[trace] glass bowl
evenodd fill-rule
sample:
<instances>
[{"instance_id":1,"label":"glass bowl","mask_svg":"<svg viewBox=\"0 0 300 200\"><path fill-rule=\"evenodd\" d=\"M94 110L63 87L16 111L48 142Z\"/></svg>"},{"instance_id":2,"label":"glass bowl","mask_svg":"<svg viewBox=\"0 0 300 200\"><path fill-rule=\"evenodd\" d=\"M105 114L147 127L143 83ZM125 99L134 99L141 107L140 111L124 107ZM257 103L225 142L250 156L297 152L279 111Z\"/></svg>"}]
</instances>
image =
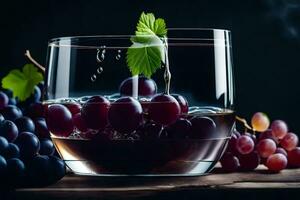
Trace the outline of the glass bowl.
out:
<instances>
[{"instance_id":1,"label":"glass bowl","mask_svg":"<svg viewBox=\"0 0 300 200\"><path fill-rule=\"evenodd\" d=\"M215 29L175 29L168 29L168 38L159 38L155 36L145 36L150 42L146 45L141 43L136 36L124 35L63 37L50 40L48 47L47 67L45 84L46 88L44 101L46 117L46 121L56 148L68 167L76 174L88 175L109 176L135 175L140 176L178 176L201 175L210 171L222 156L235 125L234 98L234 89L230 31ZM142 74L135 75L134 69L127 67L133 63L139 67L145 67L144 73L147 77ZM148 73L154 65L159 69L150 77ZM127 55L136 52L134 56Z\"/></svg>"}]
</instances>

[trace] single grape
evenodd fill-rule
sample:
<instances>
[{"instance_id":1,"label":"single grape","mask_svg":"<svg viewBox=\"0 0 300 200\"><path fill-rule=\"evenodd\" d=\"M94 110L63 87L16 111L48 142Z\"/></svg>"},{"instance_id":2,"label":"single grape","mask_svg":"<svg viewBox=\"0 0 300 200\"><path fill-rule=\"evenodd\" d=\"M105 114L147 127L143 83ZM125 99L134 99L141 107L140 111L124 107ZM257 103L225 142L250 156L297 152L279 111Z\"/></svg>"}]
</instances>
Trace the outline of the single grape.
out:
<instances>
[{"instance_id":1,"label":"single grape","mask_svg":"<svg viewBox=\"0 0 300 200\"><path fill-rule=\"evenodd\" d=\"M40 147L39 154L42 155L53 155L55 151L55 148L53 142L49 139L41 139L40 142Z\"/></svg>"},{"instance_id":2,"label":"single grape","mask_svg":"<svg viewBox=\"0 0 300 200\"><path fill-rule=\"evenodd\" d=\"M5 158L0 155L0 177L4 175L6 172L7 166L7 162L6 162Z\"/></svg>"},{"instance_id":3,"label":"single grape","mask_svg":"<svg viewBox=\"0 0 300 200\"><path fill-rule=\"evenodd\" d=\"M88 128L95 129L104 129L108 122L108 111L110 106L110 102L105 98L101 96L93 96L84 104L81 110L81 115L87 124Z\"/></svg>"},{"instance_id":4,"label":"single grape","mask_svg":"<svg viewBox=\"0 0 300 200\"><path fill-rule=\"evenodd\" d=\"M254 151L251 151L253 152L247 154L241 155L239 156L240 166L240 170L245 171L250 171L256 169L260 163L260 158L258 152Z\"/></svg>"},{"instance_id":5,"label":"single grape","mask_svg":"<svg viewBox=\"0 0 300 200\"><path fill-rule=\"evenodd\" d=\"M33 119L36 118L44 117L45 113L44 115L45 108L44 105L40 102L36 102L31 104L30 105L26 110L26 114Z\"/></svg>"},{"instance_id":6,"label":"single grape","mask_svg":"<svg viewBox=\"0 0 300 200\"><path fill-rule=\"evenodd\" d=\"M47 114L46 119L47 126L50 132L57 136L59 136L68 137L73 131L74 127L73 123L72 116L71 112L64 106L60 104L51 104L53 105L49 105L47 111L46 116Z\"/></svg>"},{"instance_id":7,"label":"single grape","mask_svg":"<svg viewBox=\"0 0 300 200\"><path fill-rule=\"evenodd\" d=\"M1 124L5 119L1 113L0 116L0 126Z\"/></svg>"},{"instance_id":8,"label":"single grape","mask_svg":"<svg viewBox=\"0 0 300 200\"><path fill-rule=\"evenodd\" d=\"M265 139L272 139L276 144L280 144L279 143L278 137L277 139L273 134L271 129L270 129L266 130L266 131L259 134L259 139L258 139L259 141Z\"/></svg>"},{"instance_id":9,"label":"single grape","mask_svg":"<svg viewBox=\"0 0 300 200\"><path fill-rule=\"evenodd\" d=\"M254 142L251 137L250 137L246 135L242 135L242 136L238 138L236 144L236 148L240 154L248 154L252 152L254 148Z\"/></svg>"},{"instance_id":10,"label":"single grape","mask_svg":"<svg viewBox=\"0 0 300 200\"><path fill-rule=\"evenodd\" d=\"M35 156L39 151L40 147L40 142L38 138L32 133L28 132L22 132L18 137L15 143L19 148L20 150L21 158L31 158Z\"/></svg>"},{"instance_id":11,"label":"single grape","mask_svg":"<svg viewBox=\"0 0 300 200\"><path fill-rule=\"evenodd\" d=\"M234 155L238 155L238 152L236 146L237 140L238 138L236 134L232 134L232 135L229 141L227 149L227 152L230 152Z\"/></svg>"},{"instance_id":12,"label":"single grape","mask_svg":"<svg viewBox=\"0 0 300 200\"><path fill-rule=\"evenodd\" d=\"M55 156L49 156L49 164L50 170L49 168L50 176L50 182L52 183L56 182L65 176L66 172L66 168L65 164L62 160Z\"/></svg>"},{"instance_id":13,"label":"single grape","mask_svg":"<svg viewBox=\"0 0 300 200\"><path fill-rule=\"evenodd\" d=\"M12 178L12 184L16 184L16 180L17 181L24 177L25 173L25 167L24 162L17 158L12 158L7 160L7 175L11 180Z\"/></svg>"},{"instance_id":14,"label":"single grape","mask_svg":"<svg viewBox=\"0 0 300 200\"><path fill-rule=\"evenodd\" d=\"M82 118L81 113L78 113L73 116L73 121L75 126L78 130L82 132L86 132L88 129L88 127L84 119Z\"/></svg>"},{"instance_id":15,"label":"single grape","mask_svg":"<svg viewBox=\"0 0 300 200\"><path fill-rule=\"evenodd\" d=\"M158 139L160 136L163 128L162 125L157 124L153 123L146 123L142 128L137 130L137 132L139 135L141 139L146 140Z\"/></svg>"},{"instance_id":16,"label":"single grape","mask_svg":"<svg viewBox=\"0 0 300 200\"><path fill-rule=\"evenodd\" d=\"M151 79L147 78L143 76L139 76L135 83L135 77L130 77L124 80L120 85L119 91L122 96L133 96L135 92L136 93L140 96L151 96L155 94L156 94L157 88L155 81ZM138 84L138 91L134 91L136 85L134 84Z\"/></svg>"},{"instance_id":17,"label":"single grape","mask_svg":"<svg viewBox=\"0 0 300 200\"><path fill-rule=\"evenodd\" d=\"M63 105L66 106L68 108L72 115L74 115L78 113L80 113L81 109L81 105L77 103L73 103L75 102L71 103L67 103Z\"/></svg>"},{"instance_id":18,"label":"single grape","mask_svg":"<svg viewBox=\"0 0 300 200\"><path fill-rule=\"evenodd\" d=\"M21 110L17 107L13 105L9 105L7 106L1 110L1 113L6 120L10 120L13 121L18 118L22 117L22 115L23 115Z\"/></svg>"},{"instance_id":19,"label":"single grape","mask_svg":"<svg viewBox=\"0 0 300 200\"><path fill-rule=\"evenodd\" d=\"M8 105L17 105L17 101L16 98L9 98Z\"/></svg>"},{"instance_id":20,"label":"single grape","mask_svg":"<svg viewBox=\"0 0 300 200\"><path fill-rule=\"evenodd\" d=\"M286 156L287 158L288 155L286 150L280 147L277 147L276 151L274 152L276 153L280 153Z\"/></svg>"},{"instance_id":21,"label":"single grape","mask_svg":"<svg viewBox=\"0 0 300 200\"><path fill-rule=\"evenodd\" d=\"M2 152L3 152L8 148L9 144L6 138L5 138L1 136L0 137L0 156Z\"/></svg>"},{"instance_id":22,"label":"single grape","mask_svg":"<svg viewBox=\"0 0 300 200\"><path fill-rule=\"evenodd\" d=\"M300 166L300 147L296 147L296 148L288 152L288 165L291 167L295 167L299 168Z\"/></svg>"},{"instance_id":23,"label":"single grape","mask_svg":"<svg viewBox=\"0 0 300 200\"><path fill-rule=\"evenodd\" d=\"M257 145L256 148L259 154L262 158L266 158L273 154L274 153L275 153L277 146L276 148L276 143L271 139L262 139L264 140L260 140Z\"/></svg>"},{"instance_id":24,"label":"single grape","mask_svg":"<svg viewBox=\"0 0 300 200\"><path fill-rule=\"evenodd\" d=\"M171 139L180 139L188 137L190 134L190 133L192 126L191 122L189 120L181 118L180 118L175 121L177 122L175 122L170 125L169 126L167 130L168 134L168 137Z\"/></svg>"},{"instance_id":25,"label":"single grape","mask_svg":"<svg viewBox=\"0 0 300 200\"><path fill-rule=\"evenodd\" d=\"M18 134L18 132L19 132L17 127L13 122L8 120L4 120L0 126L0 136L6 137L5 138L9 141L7 142L12 142L17 138Z\"/></svg>"},{"instance_id":26,"label":"single grape","mask_svg":"<svg viewBox=\"0 0 300 200\"><path fill-rule=\"evenodd\" d=\"M287 134L288 130L287 124L284 121L280 120L276 120L272 122L271 126L272 132L275 137L279 139L281 139Z\"/></svg>"},{"instance_id":27,"label":"single grape","mask_svg":"<svg viewBox=\"0 0 300 200\"><path fill-rule=\"evenodd\" d=\"M287 133L284 137L280 142L280 144L285 150L290 151L297 147L298 143L299 140L297 135L293 133L289 132L291 133Z\"/></svg>"},{"instance_id":28,"label":"single grape","mask_svg":"<svg viewBox=\"0 0 300 200\"><path fill-rule=\"evenodd\" d=\"M266 162L266 165L269 170L274 172L278 172L286 168L287 166L288 160L287 162L287 157L280 153L275 153L277 154L273 154L269 156Z\"/></svg>"},{"instance_id":29,"label":"single grape","mask_svg":"<svg viewBox=\"0 0 300 200\"><path fill-rule=\"evenodd\" d=\"M238 132L235 128L233 131L233 134L237 136L238 139L241 135L240 132Z\"/></svg>"},{"instance_id":30,"label":"single grape","mask_svg":"<svg viewBox=\"0 0 300 200\"><path fill-rule=\"evenodd\" d=\"M0 91L0 110L7 106L8 105L9 99L8 97L4 92Z\"/></svg>"},{"instance_id":31,"label":"single grape","mask_svg":"<svg viewBox=\"0 0 300 200\"><path fill-rule=\"evenodd\" d=\"M38 85L37 85L42 93L43 93L45 83L44 85L44 81L40 81L42 82L38 83Z\"/></svg>"},{"instance_id":32,"label":"single grape","mask_svg":"<svg viewBox=\"0 0 300 200\"><path fill-rule=\"evenodd\" d=\"M47 127L47 126L46 122L44 118L37 118L34 120L35 128L35 134L40 138L48 138L50 137L50 133Z\"/></svg>"},{"instance_id":33,"label":"single grape","mask_svg":"<svg viewBox=\"0 0 300 200\"><path fill-rule=\"evenodd\" d=\"M7 147L4 151L4 156L6 159L15 158L19 158L20 156L20 151L19 147L15 144L13 143L9 143Z\"/></svg>"},{"instance_id":34,"label":"single grape","mask_svg":"<svg viewBox=\"0 0 300 200\"><path fill-rule=\"evenodd\" d=\"M27 170L28 176L31 182L31 184L36 185L41 185L48 184L49 180L50 175L51 176L50 172L49 168L50 169L49 157L44 155L38 155L34 157L28 163L28 168Z\"/></svg>"},{"instance_id":35,"label":"single grape","mask_svg":"<svg viewBox=\"0 0 300 200\"><path fill-rule=\"evenodd\" d=\"M248 132L245 132L241 135L246 135L252 138L253 141L256 145L257 141L257 138L255 134L252 134Z\"/></svg>"},{"instance_id":36,"label":"single grape","mask_svg":"<svg viewBox=\"0 0 300 200\"><path fill-rule=\"evenodd\" d=\"M226 152L222 157L220 161L221 165L223 170L227 172L232 172L237 171L237 170L239 167L240 166L239 159L231 153L230 152Z\"/></svg>"},{"instance_id":37,"label":"single grape","mask_svg":"<svg viewBox=\"0 0 300 200\"><path fill-rule=\"evenodd\" d=\"M35 131L35 126L33 121L28 117L22 116L24 117L21 117L15 120L15 124L18 128L19 132L30 132L34 133Z\"/></svg>"},{"instance_id":38,"label":"single grape","mask_svg":"<svg viewBox=\"0 0 300 200\"><path fill-rule=\"evenodd\" d=\"M191 134L190 137L196 139L211 138L214 133L215 133L216 129L216 125L214 121L211 118L207 117L195 117L191 119L192 126L191 130Z\"/></svg>"},{"instance_id":39,"label":"single grape","mask_svg":"<svg viewBox=\"0 0 300 200\"><path fill-rule=\"evenodd\" d=\"M131 97L121 97L113 103L112 103L108 113L108 117L110 125L116 130L120 132L126 133L130 133L135 130L141 125L143 118L142 112L143 112L141 105L138 101Z\"/></svg>"},{"instance_id":40,"label":"single grape","mask_svg":"<svg viewBox=\"0 0 300 200\"><path fill-rule=\"evenodd\" d=\"M40 101L41 97L41 91L39 87L38 86L34 86L34 90L33 92L29 98L25 100L26 104L27 105L31 105L29 104L34 103Z\"/></svg>"},{"instance_id":41,"label":"single grape","mask_svg":"<svg viewBox=\"0 0 300 200\"><path fill-rule=\"evenodd\" d=\"M181 112L179 104L175 98L169 95L163 94L156 94L151 100L148 111L150 119L159 124L166 125L170 124L176 121L178 118Z\"/></svg>"},{"instance_id":42,"label":"single grape","mask_svg":"<svg viewBox=\"0 0 300 200\"><path fill-rule=\"evenodd\" d=\"M268 118L266 114L261 112L258 112L254 114L251 120L252 127L257 131L262 132L266 131L268 128L270 124L269 118Z\"/></svg>"},{"instance_id":43,"label":"single grape","mask_svg":"<svg viewBox=\"0 0 300 200\"><path fill-rule=\"evenodd\" d=\"M183 95L175 94L170 95L172 96L177 100L179 104L181 109L181 113L184 114L188 113L189 107L188 102L185 97L181 96Z\"/></svg>"}]
</instances>

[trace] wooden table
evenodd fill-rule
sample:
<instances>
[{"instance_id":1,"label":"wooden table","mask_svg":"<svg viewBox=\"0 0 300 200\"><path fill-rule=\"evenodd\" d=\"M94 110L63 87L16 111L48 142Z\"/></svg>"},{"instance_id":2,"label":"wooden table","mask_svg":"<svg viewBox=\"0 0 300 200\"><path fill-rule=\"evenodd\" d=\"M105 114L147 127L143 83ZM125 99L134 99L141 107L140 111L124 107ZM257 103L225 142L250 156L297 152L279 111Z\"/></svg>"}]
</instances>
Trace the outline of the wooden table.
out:
<instances>
[{"instance_id":1,"label":"wooden table","mask_svg":"<svg viewBox=\"0 0 300 200\"><path fill-rule=\"evenodd\" d=\"M241 199L245 200L250 199L273 199L287 200L291 199L292 195L298 195L296 199L300 199L300 169L287 169L278 174L271 174L261 167L254 172L248 172L224 174L220 173L217 168L213 174L197 177L167 177L163 178L155 177L104 177L90 177L71 175L66 176L59 182L51 186L43 188L36 188L18 189L4 196L0 199L28 199L33 200L37 199L48 200L46 199L64 200L73 199L71 200L111 199L149 199L153 200L162 199L201 199L205 198L209 200L214 199Z\"/></svg>"}]
</instances>

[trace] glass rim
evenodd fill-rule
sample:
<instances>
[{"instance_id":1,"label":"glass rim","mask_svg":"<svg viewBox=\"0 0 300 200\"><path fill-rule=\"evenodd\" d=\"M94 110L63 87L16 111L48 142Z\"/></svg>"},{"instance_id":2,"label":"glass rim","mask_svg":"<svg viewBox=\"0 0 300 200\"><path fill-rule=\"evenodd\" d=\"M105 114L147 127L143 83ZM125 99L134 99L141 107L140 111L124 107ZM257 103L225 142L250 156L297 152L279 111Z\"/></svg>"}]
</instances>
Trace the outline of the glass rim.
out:
<instances>
[{"instance_id":1,"label":"glass rim","mask_svg":"<svg viewBox=\"0 0 300 200\"><path fill-rule=\"evenodd\" d=\"M136 36L137 35L127 34L106 34L102 35L85 35L71 36L67 36L51 38L48 42L48 46L52 46L59 47L63 46L64 47L91 48L101 48L104 46L100 46L96 45L94 46L84 45L75 44L69 43L71 44L65 44L67 43L60 44L60 42L74 41L76 44L76 41L81 40L98 40L105 39L124 40L129 39ZM195 31L201 33L209 33L209 32L213 33L212 36L208 37L199 37L195 36L191 37L176 37L172 36L168 37L167 35L168 43L172 43L172 41L188 41L193 42L191 41L199 42L203 41L204 42L223 42L227 43L230 39L231 38L216 38L221 34L225 34L230 35L231 31L227 29L207 28L169 28L166 30L171 31L183 31L181 32L188 31ZM153 35L146 35L144 36L149 36L153 37ZM110 48L108 47L106 46L106 48Z\"/></svg>"}]
</instances>

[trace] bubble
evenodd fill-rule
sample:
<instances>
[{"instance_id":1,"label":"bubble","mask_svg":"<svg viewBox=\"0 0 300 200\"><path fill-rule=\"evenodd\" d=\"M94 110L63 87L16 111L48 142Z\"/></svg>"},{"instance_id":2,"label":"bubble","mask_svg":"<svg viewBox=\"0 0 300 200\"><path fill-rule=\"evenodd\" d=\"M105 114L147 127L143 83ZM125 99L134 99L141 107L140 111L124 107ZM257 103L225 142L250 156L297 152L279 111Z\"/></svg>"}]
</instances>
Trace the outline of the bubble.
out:
<instances>
[{"instance_id":1,"label":"bubble","mask_svg":"<svg viewBox=\"0 0 300 200\"><path fill-rule=\"evenodd\" d=\"M91 79L92 82L95 82L97 78L98 77L94 74L93 74L90 79Z\"/></svg>"},{"instance_id":2,"label":"bubble","mask_svg":"<svg viewBox=\"0 0 300 200\"><path fill-rule=\"evenodd\" d=\"M117 59L115 60L119 60L121 57L121 50L117 50L117 54L115 58Z\"/></svg>"},{"instance_id":3,"label":"bubble","mask_svg":"<svg viewBox=\"0 0 300 200\"><path fill-rule=\"evenodd\" d=\"M101 67L100 67L96 70L98 74L101 74L103 72L103 68Z\"/></svg>"}]
</instances>

